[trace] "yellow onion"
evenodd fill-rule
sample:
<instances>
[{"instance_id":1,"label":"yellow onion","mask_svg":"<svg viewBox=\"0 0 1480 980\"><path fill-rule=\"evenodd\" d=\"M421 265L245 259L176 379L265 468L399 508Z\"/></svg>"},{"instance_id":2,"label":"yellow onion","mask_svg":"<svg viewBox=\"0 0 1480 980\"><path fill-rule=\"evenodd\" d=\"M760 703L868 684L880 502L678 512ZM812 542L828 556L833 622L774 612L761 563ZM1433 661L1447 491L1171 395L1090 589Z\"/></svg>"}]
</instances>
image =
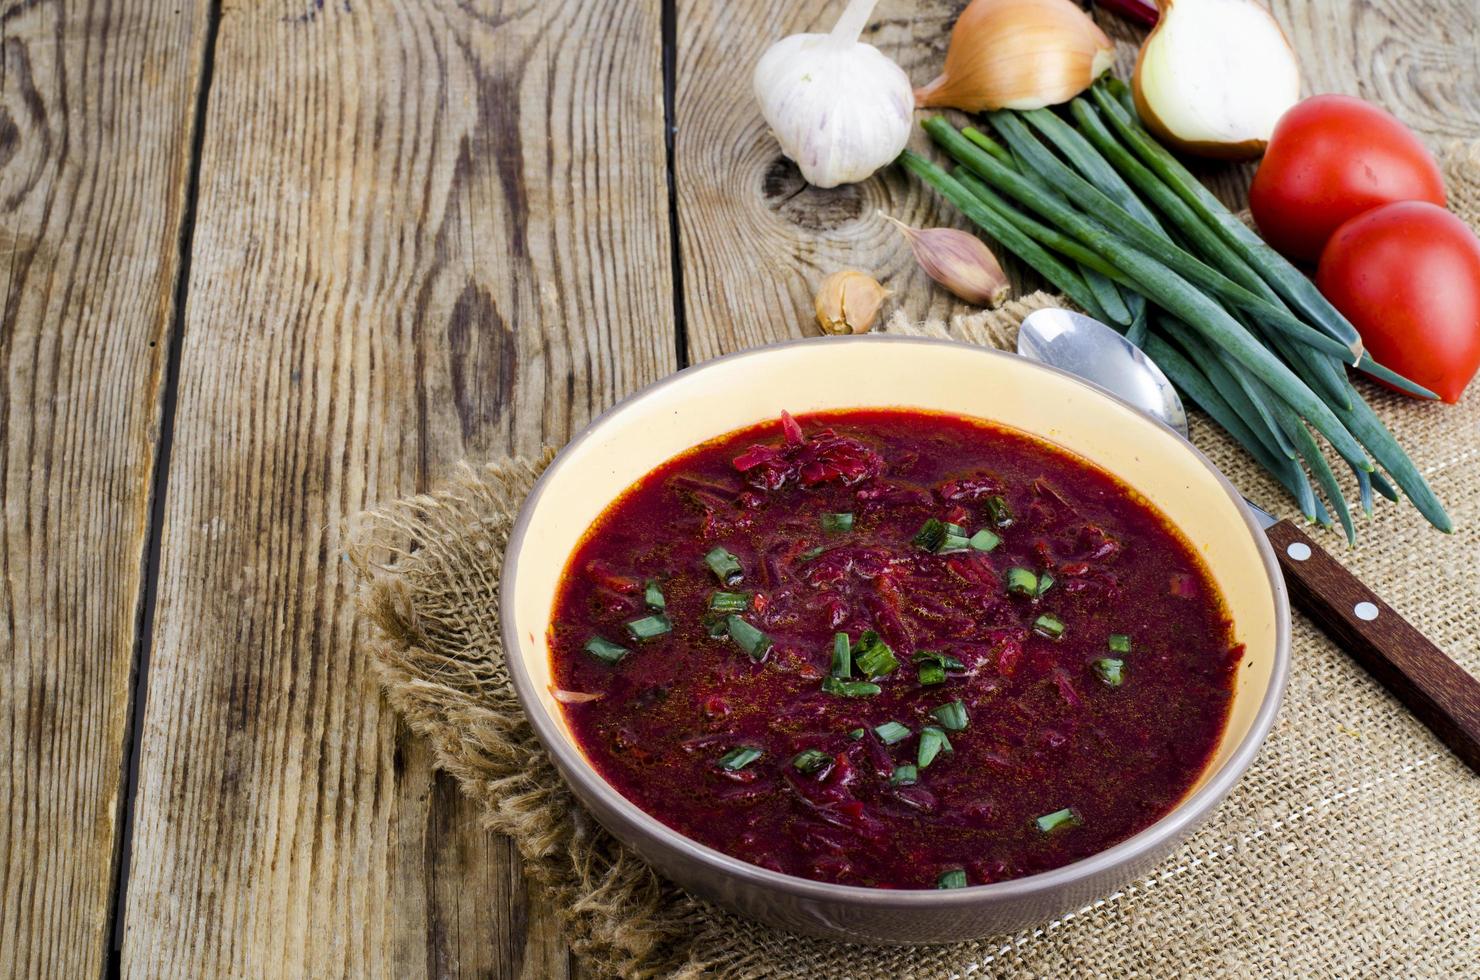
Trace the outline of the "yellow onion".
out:
<instances>
[{"instance_id":1,"label":"yellow onion","mask_svg":"<svg viewBox=\"0 0 1480 980\"><path fill-rule=\"evenodd\" d=\"M1115 52L1111 41L1078 6L1068 0L973 0L960 15L953 29L942 75L914 92L917 107L950 107L972 112L1005 108L1027 110L1065 102L1084 91L1096 77L1111 67Z\"/></svg>"}]
</instances>

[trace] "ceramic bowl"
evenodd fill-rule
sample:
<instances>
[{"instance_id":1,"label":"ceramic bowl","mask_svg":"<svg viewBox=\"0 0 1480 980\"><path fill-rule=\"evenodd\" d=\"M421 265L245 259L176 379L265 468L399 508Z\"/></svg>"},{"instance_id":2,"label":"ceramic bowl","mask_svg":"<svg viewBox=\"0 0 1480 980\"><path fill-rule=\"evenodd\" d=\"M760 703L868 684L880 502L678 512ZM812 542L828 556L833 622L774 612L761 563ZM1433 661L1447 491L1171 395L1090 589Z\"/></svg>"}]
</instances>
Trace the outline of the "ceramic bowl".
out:
<instances>
[{"instance_id":1,"label":"ceramic bowl","mask_svg":"<svg viewBox=\"0 0 1480 980\"><path fill-rule=\"evenodd\" d=\"M860 942L931 943L977 938L1040 923L1109 894L1150 870L1210 814L1248 767L1273 722L1284 689L1289 659L1289 614L1286 593L1273 553L1235 490L1190 443L1139 411L1066 373L996 350L919 338L864 336L791 342L745 351L684 370L637 393L596 420L558 455L521 508L504 564L501 599L503 637L515 689L539 738L577 797L611 833L685 890L771 925L808 934ZM1054 442L1117 475L1167 515L1199 553L1225 597L1237 640L1245 645L1228 724L1210 764L1181 803L1156 823L1122 843L1063 867L1023 878L952 890L891 890L821 883L762 869L689 840L636 807L598 776L574 740L553 695L547 629L562 570L584 531L620 492L670 458L713 437L789 412L884 406L935 410L1007 424Z\"/></svg>"}]
</instances>

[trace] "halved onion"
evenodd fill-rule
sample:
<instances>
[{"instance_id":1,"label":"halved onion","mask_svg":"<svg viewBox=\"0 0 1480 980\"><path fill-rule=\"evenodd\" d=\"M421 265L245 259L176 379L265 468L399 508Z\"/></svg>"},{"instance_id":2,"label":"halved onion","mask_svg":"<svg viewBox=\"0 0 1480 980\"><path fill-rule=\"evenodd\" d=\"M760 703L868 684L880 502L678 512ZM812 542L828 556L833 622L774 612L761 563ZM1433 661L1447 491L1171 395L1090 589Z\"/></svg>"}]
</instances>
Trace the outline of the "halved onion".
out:
<instances>
[{"instance_id":1,"label":"halved onion","mask_svg":"<svg viewBox=\"0 0 1480 980\"><path fill-rule=\"evenodd\" d=\"M1299 100L1300 76L1294 53L1275 19L1256 0L1160 0L1161 18L1141 47L1132 84L1137 109L1148 127L1165 142L1190 154L1235 159L1257 156L1263 150L1280 116Z\"/></svg>"}]
</instances>

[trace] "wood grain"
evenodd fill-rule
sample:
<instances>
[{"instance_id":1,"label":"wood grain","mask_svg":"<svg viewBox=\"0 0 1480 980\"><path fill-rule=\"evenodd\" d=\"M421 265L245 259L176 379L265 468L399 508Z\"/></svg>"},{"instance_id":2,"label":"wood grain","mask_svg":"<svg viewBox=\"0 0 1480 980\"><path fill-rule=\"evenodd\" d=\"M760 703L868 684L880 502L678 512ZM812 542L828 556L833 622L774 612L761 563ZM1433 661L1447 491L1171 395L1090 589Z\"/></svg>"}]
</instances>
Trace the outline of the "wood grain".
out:
<instances>
[{"instance_id":1,"label":"wood grain","mask_svg":"<svg viewBox=\"0 0 1480 980\"><path fill-rule=\"evenodd\" d=\"M277 0L225 9L208 117L180 401L171 468L124 966L132 975L577 975L554 921L554 910L523 885L510 845L478 830L478 815L429 767L429 749L397 725L373 695L338 559L338 520L368 503L427 487L453 460L558 441L610 400L673 367L668 204L663 186L659 0L589 4L458 3L453 0ZM10 250L4 335L2 608L9 615L1 747L42 745L41 762L13 761L0 783L19 803L0 827L0 972L97 975L107 870L74 830L113 812L77 802L111 793L106 733L120 716L162 351L140 354L145 309L167 304L172 221L137 201L175 185L162 177L179 145L164 122L199 49L199 17L183 7L177 21L143 3L127 14L24 1L2 12L4 107L9 123L27 137L31 91L19 85L16 39L50 46L29 70L46 111L34 139L14 139L0 115L4 245ZM841 2L675 1L677 131L674 144L686 342L693 359L811 332L810 301L816 281L843 264L870 269L896 290L896 302L912 317L961 309L918 273L878 208L917 224L960 223L923 191L894 173L850 190L809 190L781 157L749 100L749 75L756 56L780 35L827 28ZM1315 91L1345 91L1375 99L1429 136L1480 135L1475 5L1446 0L1274 1ZM899 60L917 84L935 74L960 0L883 0L868 38ZM1233 196L1249 169L1209 170L1221 194Z\"/></svg>"},{"instance_id":2,"label":"wood grain","mask_svg":"<svg viewBox=\"0 0 1480 980\"><path fill-rule=\"evenodd\" d=\"M135 638L143 589L145 545L203 40L204 8L199 3L93 3L82 9L45 1L5 5L0 23L0 401L0 801L0 977L96 977L106 961Z\"/></svg>"},{"instance_id":3,"label":"wood grain","mask_svg":"<svg viewBox=\"0 0 1480 980\"><path fill-rule=\"evenodd\" d=\"M528 897L506 843L493 839L378 699L350 602L354 579L341 558L340 521L368 505L431 486L458 460L559 442L613 398L672 369L675 356L662 118L660 12L657 1L553 4L305 1L227 7L221 22L209 104L162 557L122 967L129 976L509 976L566 962L542 924L537 947L526 951L524 919L550 911Z\"/></svg>"},{"instance_id":4,"label":"wood grain","mask_svg":"<svg viewBox=\"0 0 1480 980\"><path fill-rule=\"evenodd\" d=\"M1439 138L1473 138L1480 135L1480 5L1466 0L1362 0L1352 3L1300 0L1275 0L1271 6L1299 57L1305 93L1335 92L1359 96L1383 106L1421 134Z\"/></svg>"},{"instance_id":5,"label":"wood grain","mask_svg":"<svg viewBox=\"0 0 1480 980\"><path fill-rule=\"evenodd\" d=\"M1340 647L1365 668L1461 759L1480 775L1480 682L1445 654L1383 600L1288 519L1271 526L1266 532L1289 585L1292 604L1314 620Z\"/></svg>"}]
</instances>

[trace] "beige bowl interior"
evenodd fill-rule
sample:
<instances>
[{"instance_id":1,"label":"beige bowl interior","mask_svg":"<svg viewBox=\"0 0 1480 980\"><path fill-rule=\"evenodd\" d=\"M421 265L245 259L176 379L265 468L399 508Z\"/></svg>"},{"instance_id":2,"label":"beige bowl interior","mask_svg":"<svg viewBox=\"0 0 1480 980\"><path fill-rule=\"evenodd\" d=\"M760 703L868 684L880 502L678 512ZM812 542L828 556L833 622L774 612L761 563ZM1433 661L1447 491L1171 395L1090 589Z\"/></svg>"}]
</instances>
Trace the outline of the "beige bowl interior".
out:
<instances>
[{"instance_id":1,"label":"beige bowl interior","mask_svg":"<svg viewBox=\"0 0 1480 980\"><path fill-rule=\"evenodd\" d=\"M1222 767L1252 726L1275 667L1277 607L1266 568L1241 508L1227 487L1185 442L1158 424L1069 377L1016 357L958 345L918 340L859 338L771 347L729 358L677 376L618 407L564 453L530 510L512 600L518 650L542 705L566 740L572 737L553 695L546 635L557 585L568 558L584 531L619 493L666 460L703 441L781 414L858 407L911 407L976 417L1013 426L1055 442L1117 475L1168 516L1204 560L1226 599L1237 639L1247 647L1230 718L1216 756L1197 784L1198 788Z\"/></svg>"}]
</instances>

